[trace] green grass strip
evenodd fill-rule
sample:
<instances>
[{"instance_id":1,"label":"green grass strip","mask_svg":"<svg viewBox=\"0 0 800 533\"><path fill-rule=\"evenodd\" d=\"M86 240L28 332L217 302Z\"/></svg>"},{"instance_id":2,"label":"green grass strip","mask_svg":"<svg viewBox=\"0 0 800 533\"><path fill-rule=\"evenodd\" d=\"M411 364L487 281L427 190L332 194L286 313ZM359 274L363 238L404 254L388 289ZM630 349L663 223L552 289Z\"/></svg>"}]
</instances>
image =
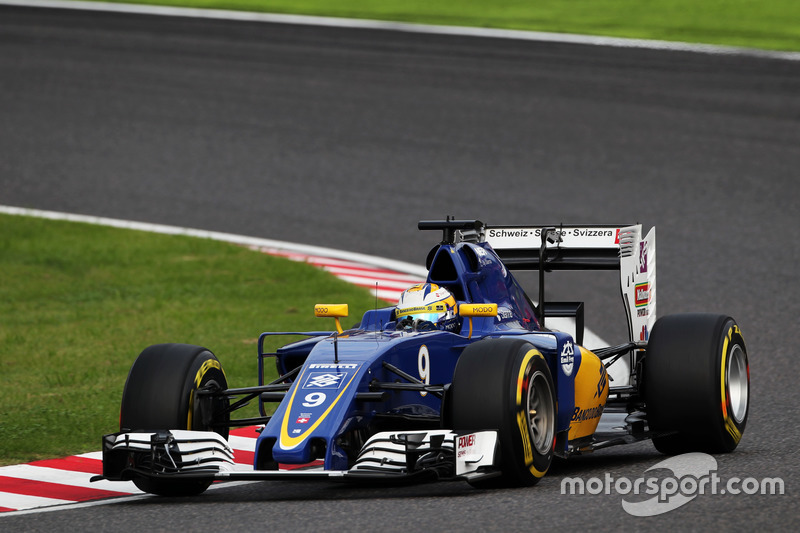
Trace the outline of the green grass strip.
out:
<instances>
[{"instance_id":1,"label":"green grass strip","mask_svg":"<svg viewBox=\"0 0 800 533\"><path fill-rule=\"evenodd\" d=\"M341 281L312 266L262 254L235 245L187 237L161 235L82 224L6 215L0 215L0 400L0 465L99 450L101 435L118 430L120 400L127 373L136 356L148 345L165 342L181 342L205 346L218 355L232 387L257 385L257 338L262 331L333 329L333 320L313 317L314 303L350 303L350 317L345 321L357 322L365 310L374 306L375 300L367 291ZM241 416L255 416L257 407L252 404ZM274 364L267 360L269 370L275 375ZM275 347L290 339L275 340Z\"/></svg>"},{"instance_id":2,"label":"green grass strip","mask_svg":"<svg viewBox=\"0 0 800 533\"><path fill-rule=\"evenodd\" d=\"M478 27L502 28L717 44L792 51L800 51L800 2L793 0L499 0L490 2L483 0L349 0L187 0L124 0L128 3L138 3L279 13L288 13Z\"/></svg>"}]
</instances>

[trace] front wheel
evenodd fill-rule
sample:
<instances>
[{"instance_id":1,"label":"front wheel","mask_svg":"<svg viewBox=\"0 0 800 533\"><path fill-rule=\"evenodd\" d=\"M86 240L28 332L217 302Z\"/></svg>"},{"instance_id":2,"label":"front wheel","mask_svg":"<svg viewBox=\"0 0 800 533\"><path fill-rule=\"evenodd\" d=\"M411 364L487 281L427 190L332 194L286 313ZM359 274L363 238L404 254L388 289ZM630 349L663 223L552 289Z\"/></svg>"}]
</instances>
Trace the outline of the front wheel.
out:
<instances>
[{"instance_id":1,"label":"front wheel","mask_svg":"<svg viewBox=\"0 0 800 533\"><path fill-rule=\"evenodd\" d=\"M505 485L528 486L537 483L549 468L553 455L557 413L554 386L550 371L541 353L530 343L521 339L486 339L475 343L465 349L455 368L452 387L451 412L454 430L494 430L498 431L500 476L499 483ZM485 482L475 481L478 486L497 484L493 478Z\"/></svg>"},{"instance_id":2,"label":"front wheel","mask_svg":"<svg viewBox=\"0 0 800 533\"><path fill-rule=\"evenodd\" d=\"M120 431L151 431L181 429L215 431L227 439L228 433L228 414L224 414L228 399L207 397L203 400L196 394L199 389L209 387L223 390L227 388L227 380L220 364L215 355L203 347L181 344L162 344L148 347L137 358L130 370L123 394L120 415ZM184 496L202 493L211 484L211 480L161 479L137 476L133 480L137 487L146 492L166 496Z\"/></svg>"},{"instance_id":3,"label":"front wheel","mask_svg":"<svg viewBox=\"0 0 800 533\"><path fill-rule=\"evenodd\" d=\"M738 445L746 426L749 409L749 367L746 347L740 329L733 319L724 315L702 314L679 314L663 317L657 321L651 333L644 362L644 393L650 430L657 434L653 439L655 447L663 453L674 454L695 451L713 453L732 452Z\"/></svg>"}]
</instances>

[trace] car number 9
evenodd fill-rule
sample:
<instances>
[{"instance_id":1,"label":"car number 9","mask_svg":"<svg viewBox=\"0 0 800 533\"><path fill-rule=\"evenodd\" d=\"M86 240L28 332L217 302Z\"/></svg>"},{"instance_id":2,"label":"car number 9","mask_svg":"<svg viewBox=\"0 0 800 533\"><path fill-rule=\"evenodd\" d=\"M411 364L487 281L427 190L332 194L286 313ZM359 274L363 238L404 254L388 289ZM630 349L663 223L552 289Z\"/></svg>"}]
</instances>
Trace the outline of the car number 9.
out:
<instances>
[{"instance_id":1,"label":"car number 9","mask_svg":"<svg viewBox=\"0 0 800 533\"><path fill-rule=\"evenodd\" d=\"M426 346L422 345L418 354L418 368L420 379L425 385L430 384L430 359L429 352ZM419 392L423 397L427 395L426 391Z\"/></svg>"},{"instance_id":2,"label":"car number 9","mask_svg":"<svg viewBox=\"0 0 800 533\"><path fill-rule=\"evenodd\" d=\"M307 407L316 407L324 403L326 399L326 394L319 392L313 392L315 393L310 393L305 396L305 400L302 404L302 406Z\"/></svg>"}]
</instances>

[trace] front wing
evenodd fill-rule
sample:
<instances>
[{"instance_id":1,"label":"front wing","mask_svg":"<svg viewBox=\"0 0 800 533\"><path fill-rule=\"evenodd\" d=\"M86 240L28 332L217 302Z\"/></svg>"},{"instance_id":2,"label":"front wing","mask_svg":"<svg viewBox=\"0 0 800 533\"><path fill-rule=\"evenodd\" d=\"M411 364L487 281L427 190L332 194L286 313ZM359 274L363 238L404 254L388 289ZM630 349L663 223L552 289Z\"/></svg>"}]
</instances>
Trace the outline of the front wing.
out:
<instances>
[{"instance_id":1,"label":"front wing","mask_svg":"<svg viewBox=\"0 0 800 533\"><path fill-rule=\"evenodd\" d=\"M233 451L222 436L216 433L203 431L171 430L154 432L129 432L106 435L103 439L103 474L91 480L129 480L139 477L166 479L259 480L313 478L358 482L379 481L409 482L431 480L472 480L497 476L500 472L496 463L497 435L495 431L457 432L447 430L386 432L376 434L367 441L350 470L326 470L322 467L246 471L236 470L233 458Z\"/></svg>"}]
</instances>

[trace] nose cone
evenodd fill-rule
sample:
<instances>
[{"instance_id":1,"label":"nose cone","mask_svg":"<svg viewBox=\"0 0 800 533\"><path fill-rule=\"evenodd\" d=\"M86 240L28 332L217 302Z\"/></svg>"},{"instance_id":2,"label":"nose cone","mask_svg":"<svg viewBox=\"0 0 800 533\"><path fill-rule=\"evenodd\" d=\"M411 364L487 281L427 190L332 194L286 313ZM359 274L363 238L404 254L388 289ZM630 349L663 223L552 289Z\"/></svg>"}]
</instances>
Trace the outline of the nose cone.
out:
<instances>
[{"instance_id":1,"label":"nose cone","mask_svg":"<svg viewBox=\"0 0 800 533\"><path fill-rule=\"evenodd\" d=\"M328 469L331 455L330 443L336 436L349 412L356 392L359 372L364 363L342 361L338 363L311 363L306 365L260 437L274 443L272 447L272 456L274 461L285 464L305 464L317 459L324 459Z\"/></svg>"}]
</instances>

